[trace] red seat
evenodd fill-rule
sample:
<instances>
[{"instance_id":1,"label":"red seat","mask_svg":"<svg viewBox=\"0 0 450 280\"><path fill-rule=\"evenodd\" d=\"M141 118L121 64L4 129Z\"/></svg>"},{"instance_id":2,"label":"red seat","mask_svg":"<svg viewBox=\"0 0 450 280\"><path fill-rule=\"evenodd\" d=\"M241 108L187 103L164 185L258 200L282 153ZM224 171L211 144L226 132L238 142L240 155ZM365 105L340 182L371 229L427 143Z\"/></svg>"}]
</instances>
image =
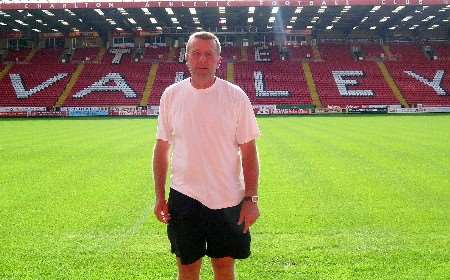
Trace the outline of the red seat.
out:
<instances>
[{"instance_id":1,"label":"red seat","mask_svg":"<svg viewBox=\"0 0 450 280\"><path fill-rule=\"evenodd\" d=\"M383 76L375 62L365 61L363 62L311 62L310 64L313 77L319 96L323 106L339 106L344 107L348 105L390 105L399 104L389 87L384 80ZM372 90L373 96L342 96L339 91L335 80L331 71L362 71L363 76L359 77L355 76L344 77L345 80L355 80L359 83L356 85L347 85L347 90Z\"/></svg>"},{"instance_id":2,"label":"red seat","mask_svg":"<svg viewBox=\"0 0 450 280\"><path fill-rule=\"evenodd\" d=\"M450 64L444 61L438 61L427 61L427 63L423 63L415 61L398 63L400 62L385 62L392 76L403 95L409 104L421 104L431 106L450 106ZM411 71L429 81L433 80L438 70L444 70L444 75L440 84L440 86L448 95L440 95L431 87L411 76L405 73L405 71Z\"/></svg>"}]
</instances>

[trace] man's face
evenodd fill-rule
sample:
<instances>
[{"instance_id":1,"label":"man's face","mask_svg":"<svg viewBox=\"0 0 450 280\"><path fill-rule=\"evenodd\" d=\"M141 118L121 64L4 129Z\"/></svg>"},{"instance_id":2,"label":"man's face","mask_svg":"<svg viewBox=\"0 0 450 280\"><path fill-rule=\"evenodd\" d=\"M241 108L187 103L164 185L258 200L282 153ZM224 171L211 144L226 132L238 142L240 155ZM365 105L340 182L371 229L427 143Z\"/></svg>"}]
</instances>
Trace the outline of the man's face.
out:
<instances>
[{"instance_id":1,"label":"man's face","mask_svg":"<svg viewBox=\"0 0 450 280\"><path fill-rule=\"evenodd\" d=\"M213 78L218 67L220 62L221 58L217 52L216 47L214 40L206 40L195 38L191 42L189 47L189 51L187 54L187 65L193 79L199 79L203 80Z\"/></svg>"}]
</instances>

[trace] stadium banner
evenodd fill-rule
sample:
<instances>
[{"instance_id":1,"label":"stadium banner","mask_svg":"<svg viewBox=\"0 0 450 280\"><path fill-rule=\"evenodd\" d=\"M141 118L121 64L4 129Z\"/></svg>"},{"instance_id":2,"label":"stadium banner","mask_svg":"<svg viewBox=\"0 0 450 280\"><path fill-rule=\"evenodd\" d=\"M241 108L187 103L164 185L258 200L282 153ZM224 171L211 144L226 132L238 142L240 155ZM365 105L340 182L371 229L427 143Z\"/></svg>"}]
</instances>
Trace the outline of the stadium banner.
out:
<instances>
[{"instance_id":1,"label":"stadium banner","mask_svg":"<svg viewBox=\"0 0 450 280\"><path fill-rule=\"evenodd\" d=\"M124 31L114 30L112 32L112 37L126 37L130 38L134 36L133 32Z\"/></svg>"},{"instance_id":2,"label":"stadium banner","mask_svg":"<svg viewBox=\"0 0 450 280\"><path fill-rule=\"evenodd\" d=\"M99 33L95 31L91 31L89 32L81 32L81 36L84 37L91 38L95 38L99 37Z\"/></svg>"},{"instance_id":3,"label":"stadium banner","mask_svg":"<svg viewBox=\"0 0 450 280\"><path fill-rule=\"evenodd\" d=\"M46 111L46 107L0 107L0 112L25 112L42 111Z\"/></svg>"},{"instance_id":4,"label":"stadium banner","mask_svg":"<svg viewBox=\"0 0 450 280\"><path fill-rule=\"evenodd\" d=\"M315 113L318 114L331 114L342 113L346 112L346 109L339 106L335 106L329 105L325 108L319 108L315 109Z\"/></svg>"},{"instance_id":5,"label":"stadium banner","mask_svg":"<svg viewBox=\"0 0 450 280\"><path fill-rule=\"evenodd\" d=\"M407 114L414 113L424 113L423 108L392 108L394 109L389 109L388 113L394 113L398 114L407 113Z\"/></svg>"},{"instance_id":6,"label":"stadium banner","mask_svg":"<svg viewBox=\"0 0 450 280\"><path fill-rule=\"evenodd\" d=\"M270 112L275 115L308 115L312 113L312 110L310 109L301 108L301 106L300 106L297 108L279 108L278 104L277 107L274 111Z\"/></svg>"},{"instance_id":7,"label":"stadium banner","mask_svg":"<svg viewBox=\"0 0 450 280\"><path fill-rule=\"evenodd\" d=\"M162 31L148 31L138 30L140 31L136 31L135 34L138 37L151 37L158 36L162 35Z\"/></svg>"},{"instance_id":8,"label":"stadium banner","mask_svg":"<svg viewBox=\"0 0 450 280\"><path fill-rule=\"evenodd\" d=\"M305 36L312 35L312 30L310 29L306 29L302 30L284 30L284 34L285 33L289 35L294 35Z\"/></svg>"},{"instance_id":9,"label":"stadium banner","mask_svg":"<svg viewBox=\"0 0 450 280\"><path fill-rule=\"evenodd\" d=\"M62 107L61 106L60 111L78 111L98 111L107 110L110 108L106 107Z\"/></svg>"},{"instance_id":10,"label":"stadium banner","mask_svg":"<svg viewBox=\"0 0 450 280\"><path fill-rule=\"evenodd\" d=\"M27 117L27 112L0 112L0 117Z\"/></svg>"},{"instance_id":11,"label":"stadium banner","mask_svg":"<svg viewBox=\"0 0 450 280\"><path fill-rule=\"evenodd\" d=\"M155 116L159 115L159 106L151 105L152 106L147 106L147 115L150 116Z\"/></svg>"},{"instance_id":12,"label":"stadium banner","mask_svg":"<svg viewBox=\"0 0 450 280\"><path fill-rule=\"evenodd\" d=\"M68 34L68 35L70 38L79 37L91 38L95 38L99 37L99 33L95 31L83 32L77 31L73 31Z\"/></svg>"},{"instance_id":13,"label":"stadium banner","mask_svg":"<svg viewBox=\"0 0 450 280\"><path fill-rule=\"evenodd\" d=\"M277 107L275 108L280 109L295 109L293 110L300 109L311 109L311 110L315 108L315 106L311 104L295 105L286 105L280 104L275 106Z\"/></svg>"},{"instance_id":14,"label":"stadium banner","mask_svg":"<svg viewBox=\"0 0 450 280\"><path fill-rule=\"evenodd\" d=\"M27 117L66 117L68 116L67 112L56 111L42 112L38 111L36 112L29 112L27 113Z\"/></svg>"},{"instance_id":15,"label":"stadium banner","mask_svg":"<svg viewBox=\"0 0 450 280\"><path fill-rule=\"evenodd\" d=\"M388 112L388 106L382 105L371 105L367 106L348 106L346 109L348 114L387 114Z\"/></svg>"},{"instance_id":16,"label":"stadium banner","mask_svg":"<svg viewBox=\"0 0 450 280\"><path fill-rule=\"evenodd\" d=\"M428 113L450 113L450 107L423 107L419 106L421 107L411 108L410 108L389 107L388 113L393 114L409 114Z\"/></svg>"},{"instance_id":17,"label":"stadium banner","mask_svg":"<svg viewBox=\"0 0 450 280\"><path fill-rule=\"evenodd\" d=\"M5 39L19 39L23 37L23 36L22 32L1 32L0 34L0 38ZM0 6L1 8L1 3Z\"/></svg>"},{"instance_id":18,"label":"stadium banner","mask_svg":"<svg viewBox=\"0 0 450 280\"><path fill-rule=\"evenodd\" d=\"M253 105L254 110L256 115L300 115L311 114L314 107L311 105Z\"/></svg>"},{"instance_id":19,"label":"stadium banner","mask_svg":"<svg viewBox=\"0 0 450 280\"><path fill-rule=\"evenodd\" d=\"M256 115L270 115L275 109L276 111L276 105L253 105L253 108Z\"/></svg>"},{"instance_id":20,"label":"stadium banner","mask_svg":"<svg viewBox=\"0 0 450 280\"><path fill-rule=\"evenodd\" d=\"M157 0L139 1L141 0L119 1L115 0L111 1L71 1L50 0L46 1L0 1L0 10L13 10L46 9L50 10L55 9L102 9L125 8L201 8L226 7L247 7L251 6L260 7L267 7L278 6L276 7L291 6L301 7L304 6L372 6L376 5L385 6L398 6L402 5L409 6L442 5L448 5L450 0L256 0L252 1L242 0L207 0L203 1L169 0Z\"/></svg>"},{"instance_id":21,"label":"stadium banner","mask_svg":"<svg viewBox=\"0 0 450 280\"><path fill-rule=\"evenodd\" d=\"M112 116L146 116L147 114L147 109L145 108L133 106L119 106L115 107L111 107L109 111L109 115Z\"/></svg>"},{"instance_id":22,"label":"stadium banner","mask_svg":"<svg viewBox=\"0 0 450 280\"><path fill-rule=\"evenodd\" d=\"M73 117L97 116L108 116L108 108L106 107L61 107L60 111L65 112L67 112L68 116Z\"/></svg>"},{"instance_id":23,"label":"stadium banner","mask_svg":"<svg viewBox=\"0 0 450 280\"><path fill-rule=\"evenodd\" d=\"M46 111L26 111L28 112L22 111L14 111L10 112L0 112L0 118L3 117L7 118L8 117L18 117L22 118L29 117L65 117L67 116L67 112Z\"/></svg>"},{"instance_id":24,"label":"stadium banner","mask_svg":"<svg viewBox=\"0 0 450 280\"><path fill-rule=\"evenodd\" d=\"M53 38L61 38L65 36L63 33L59 32L55 32L51 33L39 33L39 35L38 35L40 39Z\"/></svg>"},{"instance_id":25,"label":"stadium banner","mask_svg":"<svg viewBox=\"0 0 450 280\"><path fill-rule=\"evenodd\" d=\"M433 113L450 113L450 107L424 107L424 112Z\"/></svg>"},{"instance_id":26,"label":"stadium banner","mask_svg":"<svg viewBox=\"0 0 450 280\"><path fill-rule=\"evenodd\" d=\"M97 111L88 110L86 111L77 110L73 111L68 111L68 116L71 117L79 117L96 116L108 116L108 111L99 110Z\"/></svg>"},{"instance_id":27,"label":"stadium banner","mask_svg":"<svg viewBox=\"0 0 450 280\"><path fill-rule=\"evenodd\" d=\"M81 37L81 32L79 31L72 31L74 32L70 32L69 35L70 38Z\"/></svg>"}]
</instances>

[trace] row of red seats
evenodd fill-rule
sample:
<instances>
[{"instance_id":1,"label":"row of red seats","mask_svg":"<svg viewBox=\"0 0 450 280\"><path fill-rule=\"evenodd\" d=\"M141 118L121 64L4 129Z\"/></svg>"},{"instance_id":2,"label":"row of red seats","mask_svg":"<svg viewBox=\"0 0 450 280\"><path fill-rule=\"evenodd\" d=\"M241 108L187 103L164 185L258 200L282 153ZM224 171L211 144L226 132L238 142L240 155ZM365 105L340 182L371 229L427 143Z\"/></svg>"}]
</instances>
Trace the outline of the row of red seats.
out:
<instances>
[{"instance_id":1,"label":"row of red seats","mask_svg":"<svg viewBox=\"0 0 450 280\"><path fill-rule=\"evenodd\" d=\"M310 62L313 77L322 105L358 105L399 104L374 61L339 63ZM100 64L87 64L84 69L64 105L69 106L81 106L138 105L141 100L150 70L151 64L120 65ZM246 91L253 104L312 104L311 98L301 63L287 62L260 63L254 62L240 62L234 64L234 81ZM439 105L450 105L450 65L442 61L435 61L424 64L416 62L407 63L385 62L388 69L409 104ZM0 82L0 106L53 106L63 91L76 67L72 64L57 64L51 67L42 67L36 64L23 65L17 64L12 67L9 74L19 74L24 91L30 91L60 73L68 73L65 77L44 88L27 98L18 98L8 74ZM152 105L158 105L160 97L164 89L175 81L178 72L178 79L189 76L186 64L172 63L160 63L148 103ZM125 83L124 88L128 87L136 94L132 97L126 95L122 92L92 92L79 99L73 96L111 74L117 72L120 78L110 80L101 85L115 87L118 83ZM343 90L359 91L370 90L374 93L369 96L343 96L336 83L336 79L343 79ZM261 97L262 92L289 91L288 97L277 96ZM227 78L227 65L222 63L217 73L220 78ZM255 84L255 75L259 71L264 77L259 84ZM444 95L437 95L436 86L443 90ZM416 76L409 75L404 71L413 71ZM423 81L433 82L435 89ZM357 81L353 84L344 84L352 80Z\"/></svg>"},{"instance_id":2,"label":"row of red seats","mask_svg":"<svg viewBox=\"0 0 450 280\"><path fill-rule=\"evenodd\" d=\"M403 95L409 103L416 104L420 104L432 106L450 106L450 64L443 61L433 61L425 64L413 63L403 63L387 62L386 65L396 83ZM444 72L441 78L437 75L439 70L443 70ZM415 78L406 72L415 73ZM430 85L425 84L427 80ZM440 95L437 93L444 94L446 95ZM443 92L440 91L442 88Z\"/></svg>"},{"instance_id":3,"label":"row of red seats","mask_svg":"<svg viewBox=\"0 0 450 280\"><path fill-rule=\"evenodd\" d=\"M96 58L98 53L99 53L99 48L78 48L77 50L76 48L73 54L71 60L75 62L88 61L95 61Z\"/></svg>"},{"instance_id":4,"label":"row of red seats","mask_svg":"<svg viewBox=\"0 0 450 280\"><path fill-rule=\"evenodd\" d=\"M6 75L0 82L0 106L38 106L49 107L53 106L64 89L70 78L70 74L74 72L76 67L75 65L65 64L57 64L52 67L41 67L41 65L35 64L23 65L25 64L17 64L12 67L9 72L11 74L19 74L21 78L21 82L20 83L23 91L27 92L27 98L22 98L17 96L13 84L9 75ZM41 84L53 77L54 77L60 73L67 73L67 75L62 79L55 81L49 86L41 90L32 90ZM25 92L18 92L23 94Z\"/></svg>"},{"instance_id":5,"label":"row of red seats","mask_svg":"<svg viewBox=\"0 0 450 280\"><path fill-rule=\"evenodd\" d=\"M319 43L319 49L322 59L329 61L345 61L349 62L354 60L351 53L352 46L359 46L362 50L364 56L368 58L379 58L384 51L380 44L374 43L359 44L339 43L325 43ZM413 43L389 43L388 45L395 58L399 61L404 61L425 62L429 61L422 51L422 45L418 45ZM64 48L55 48L53 49L41 49L33 56L32 63L47 64L59 64ZM154 60L166 60L169 52L169 47L143 48L145 49L141 63L149 63ZM295 60L306 58L308 54L311 58L313 54L311 46L288 46L289 59ZM88 56L91 61L95 59L99 49L97 48L80 48L75 50L73 60L77 62L84 60ZM241 47L231 47L227 46L222 48L222 55L225 61L241 61ZM447 43L432 43L431 46L437 55L439 60L450 60L450 45ZM9 51L5 61L16 61L23 62L31 50L29 49L17 51ZM272 62L280 61L281 59L278 47L266 47L269 49ZM255 46L246 48L248 61L255 61ZM101 63L111 63L114 54L107 53ZM131 54L125 54L122 64L133 63ZM178 56L180 48L176 49L176 56Z\"/></svg>"}]
</instances>

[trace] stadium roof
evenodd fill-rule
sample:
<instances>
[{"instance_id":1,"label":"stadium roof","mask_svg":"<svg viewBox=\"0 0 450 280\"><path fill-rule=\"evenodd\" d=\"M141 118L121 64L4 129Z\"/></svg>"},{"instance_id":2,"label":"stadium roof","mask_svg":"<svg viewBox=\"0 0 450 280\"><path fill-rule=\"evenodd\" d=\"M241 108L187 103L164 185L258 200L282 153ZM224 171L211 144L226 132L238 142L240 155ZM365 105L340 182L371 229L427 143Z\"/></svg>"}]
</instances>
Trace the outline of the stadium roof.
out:
<instances>
[{"instance_id":1,"label":"stadium roof","mask_svg":"<svg viewBox=\"0 0 450 280\"><path fill-rule=\"evenodd\" d=\"M450 6L447 0L317 0L310 1L300 0L269 1L265 0L251 1L235 0L223 1L88 1L0 1L0 33L20 32L25 35L40 33L60 32L66 34L73 31L89 32L94 31L104 34L113 31L135 32L140 30L161 32L167 34L180 34L202 29L226 34L252 32L270 33L275 32L284 32L296 35L312 34L323 35L364 33L382 37L388 35L405 34L438 34L443 38L448 38L449 30Z\"/></svg>"}]
</instances>

